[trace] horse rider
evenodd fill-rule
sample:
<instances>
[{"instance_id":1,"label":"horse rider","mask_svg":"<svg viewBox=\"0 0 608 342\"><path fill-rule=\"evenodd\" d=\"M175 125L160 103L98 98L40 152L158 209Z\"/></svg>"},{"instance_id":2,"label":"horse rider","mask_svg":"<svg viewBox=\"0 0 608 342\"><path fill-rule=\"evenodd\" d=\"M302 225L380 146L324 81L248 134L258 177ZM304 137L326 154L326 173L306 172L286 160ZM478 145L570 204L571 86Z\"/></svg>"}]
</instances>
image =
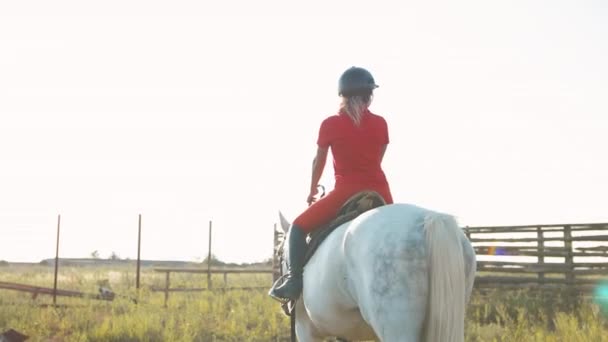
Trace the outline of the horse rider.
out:
<instances>
[{"instance_id":1,"label":"horse rider","mask_svg":"<svg viewBox=\"0 0 608 342\"><path fill-rule=\"evenodd\" d=\"M372 113L369 108L373 98L373 91L378 87L370 71L360 67L351 67L344 72L339 79L338 93L341 98L341 103L337 113L328 117L322 121L318 134L316 155L313 161L310 192L307 198L308 208L295 219L288 233L288 274L283 285L275 284L269 294L274 297L295 300L299 298L303 285L303 265L307 246L306 241L307 234L329 222L336 216L341 206L352 196L359 192L367 190L375 191L381 195L387 204L393 203L389 185L381 165L389 140L387 123L382 116ZM324 197L317 200L318 184L323 172L329 147L332 153L335 178L335 188Z\"/></svg>"}]
</instances>

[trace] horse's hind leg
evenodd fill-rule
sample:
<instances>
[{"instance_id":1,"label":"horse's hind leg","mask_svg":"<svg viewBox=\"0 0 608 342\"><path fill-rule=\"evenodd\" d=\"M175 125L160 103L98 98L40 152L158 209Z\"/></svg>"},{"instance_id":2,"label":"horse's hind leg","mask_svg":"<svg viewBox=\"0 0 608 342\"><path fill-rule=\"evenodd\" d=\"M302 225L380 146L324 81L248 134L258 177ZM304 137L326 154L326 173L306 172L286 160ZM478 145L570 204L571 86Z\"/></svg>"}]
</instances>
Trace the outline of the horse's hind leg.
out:
<instances>
[{"instance_id":1,"label":"horse's hind leg","mask_svg":"<svg viewBox=\"0 0 608 342\"><path fill-rule=\"evenodd\" d=\"M385 342L417 342L422 341L426 301L425 297L417 299L411 298L400 297L394 299L394 304L385 306L385 310L380 309L372 319L370 323L380 341Z\"/></svg>"},{"instance_id":2,"label":"horse's hind leg","mask_svg":"<svg viewBox=\"0 0 608 342\"><path fill-rule=\"evenodd\" d=\"M367 283L360 293L367 294L361 297L360 310L365 319L372 327L378 338L384 342L420 342L423 337L423 329L427 307L428 289L428 279L426 271L426 260L413 256L406 258L402 257L396 258L384 255L375 262L376 277Z\"/></svg>"}]
</instances>

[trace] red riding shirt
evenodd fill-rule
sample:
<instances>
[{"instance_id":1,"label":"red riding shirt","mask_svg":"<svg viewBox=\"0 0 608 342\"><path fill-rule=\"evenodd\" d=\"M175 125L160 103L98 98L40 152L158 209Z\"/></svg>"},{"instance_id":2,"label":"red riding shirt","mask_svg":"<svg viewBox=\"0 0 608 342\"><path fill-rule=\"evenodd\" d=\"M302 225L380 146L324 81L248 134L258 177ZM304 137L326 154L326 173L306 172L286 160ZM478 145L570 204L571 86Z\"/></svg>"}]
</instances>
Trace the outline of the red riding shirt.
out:
<instances>
[{"instance_id":1,"label":"red riding shirt","mask_svg":"<svg viewBox=\"0 0 608 342\"><path fill-rule=\"evenodd\" d=\"M331 148L334 161L335 187L328 195L313 204L293 221L297 225L303 230L309 232L332 220L347 199L361 191L370 190L378 192L388 204L393 203L391 192L381 165L384 146L389 143L387 124L383 117L366 111L362 117L360 124L356 125L350 117L344 113L328 117L322 122L317 143L320 148Z\"/></svg>"}]
</instances>

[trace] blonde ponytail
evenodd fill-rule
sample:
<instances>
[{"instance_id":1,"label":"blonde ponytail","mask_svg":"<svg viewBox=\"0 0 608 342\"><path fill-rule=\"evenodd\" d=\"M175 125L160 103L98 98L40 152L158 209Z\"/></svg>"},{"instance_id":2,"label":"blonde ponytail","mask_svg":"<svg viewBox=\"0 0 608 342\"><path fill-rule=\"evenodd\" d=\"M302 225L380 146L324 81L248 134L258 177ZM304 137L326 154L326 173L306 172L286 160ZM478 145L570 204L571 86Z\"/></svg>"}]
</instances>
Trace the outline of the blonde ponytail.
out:
<instances>
[{"instance_id":1,"label":"blonde ponytail","mask_svg":"<svg viewBox=\"0 0 608 342\"><path fill-rule=\"evenodd\" d=\"M344 97L340 106L341 111L344 111L353 121L356 126L360 125L363 116L365 112L369 106L371 102L371 94L367 95L359 95Z\"/></svg>"}]
</instances>

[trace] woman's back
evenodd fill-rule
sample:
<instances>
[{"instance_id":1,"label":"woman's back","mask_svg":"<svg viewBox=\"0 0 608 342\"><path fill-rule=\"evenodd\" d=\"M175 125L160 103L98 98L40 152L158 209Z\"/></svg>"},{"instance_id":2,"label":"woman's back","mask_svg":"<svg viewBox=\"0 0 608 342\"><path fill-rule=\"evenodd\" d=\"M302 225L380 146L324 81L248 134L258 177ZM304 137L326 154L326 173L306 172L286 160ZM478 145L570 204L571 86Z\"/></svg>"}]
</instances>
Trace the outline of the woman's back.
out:
<instances>
[{"instance_id":1,"label":"woman's back","mask_svg":"<svg viewBox=\"0 0 608 342\"><path fill-rule=\"evenodd\" d=\"M318 144L323 147L330 146L334 160L334 170L337 183L385 183L386 179L381 167L383 150L389 141L386 121L380 116L366 111L357 126L348 115L343 113L331 116L324 120L320 129Z\"/></svg>"}]
</instances>

